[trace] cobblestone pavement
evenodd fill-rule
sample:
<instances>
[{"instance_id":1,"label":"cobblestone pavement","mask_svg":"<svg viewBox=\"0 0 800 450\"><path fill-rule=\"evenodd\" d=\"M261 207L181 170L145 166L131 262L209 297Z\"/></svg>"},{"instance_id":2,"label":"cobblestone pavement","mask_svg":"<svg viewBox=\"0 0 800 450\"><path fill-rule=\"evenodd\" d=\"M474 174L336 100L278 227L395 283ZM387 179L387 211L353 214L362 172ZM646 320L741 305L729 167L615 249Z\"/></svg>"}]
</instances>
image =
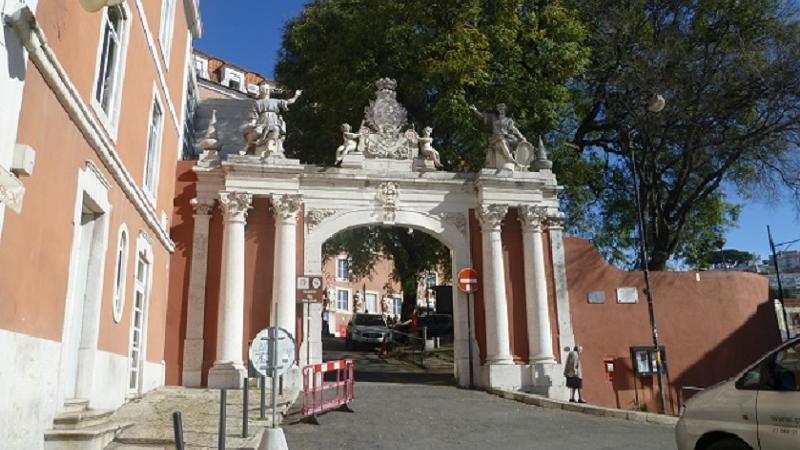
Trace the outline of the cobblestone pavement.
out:
<instances>
[{"instance_id":1,"label":"cobblestone pavement","mask_svg":"<svg viewBox=\"0 0 800 450\"><path fill-rule=\"evenodd\" d=\"M284 429L290 449L416 449L556 449L560 450L631 449L652 450L675 449L673 427L637 423L530 406L478 391L459 389L450 384L451 374L437 369L431 373L404 361L379 359L373 352L343 352L337 342L326 341L326 360L353 356L356 369L356 398L352 405L355 413L333 411L320 416L321 426L300 423L290 415Z\"/></svg>"}]
</instances>

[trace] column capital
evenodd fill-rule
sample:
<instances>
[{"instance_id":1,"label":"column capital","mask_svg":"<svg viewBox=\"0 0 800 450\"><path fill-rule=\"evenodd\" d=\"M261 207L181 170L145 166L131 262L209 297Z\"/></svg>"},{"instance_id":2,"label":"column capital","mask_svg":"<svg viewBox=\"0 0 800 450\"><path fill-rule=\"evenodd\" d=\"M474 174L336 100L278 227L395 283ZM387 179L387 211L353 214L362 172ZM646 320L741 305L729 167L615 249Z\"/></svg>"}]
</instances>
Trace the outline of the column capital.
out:
<instances>
[{"instance_id":1,"label":"column capital","mask_svg":"<svg viewBox=\"0 0 800 450\"><path fill-rule=\"evenodd\" d=\"M504 219L508 210L508 206L499 204L492 204L488 205L481 205L477 215L482 229L482 231L500 231Z\"/></svg>"},{"instance_id":2,"label":"column capital","mask_svg":"<svg viewBox=\"0 0 800 450\"><path fill-rule=\"evenodd\" d=\"M246 221L247 210L252 207L252 194L241 192L234 192L222 191L220 193L220 197L219 201L226 219L229 221Z\"/></svg>"},{"instance_id":3,"label":"column capital","mask_svg":"<svg viewBox=\"0 0 800 450\"><path fill-rule=\"evenodd\" d=\"M194 215L210 215L214 207L215 201L214 199L204 199L192 198L190 203L194 211Z\"/></svg>"},{"instance_id":4,"label":"column capital","mask_svg":"<svg viewBox=\"0 0 800 450\"><path fill-rule=\"evenodd\" d=\"M555 230L563 230L563 224L565 217L563 212L558 211L549 215L547 218L548 228Z\"/></svg>"},{"instance_id":5,"label":"column capital","mask_svg":"<svg viewBox=\"0 0 800 450\"><path fill-rule=\"evenodd\" d=\"M272 195L271 197L272 211L277 222L288 223L296 223L302 203L302 194L284 194L282 195Z\"/></svg>"},{"instance_id":6,"label":"column capital","mask_svg":"<svg viewBox=\"0 0 800 450\"><path fill-rule=\"evenodd\" d=\"M536 231L541 232L543 223L548 219L547 214L547 209L539 206L525 205L520 205L518 208L518 219L522 225L523 231Z\"/></svg>"}]
</instances>

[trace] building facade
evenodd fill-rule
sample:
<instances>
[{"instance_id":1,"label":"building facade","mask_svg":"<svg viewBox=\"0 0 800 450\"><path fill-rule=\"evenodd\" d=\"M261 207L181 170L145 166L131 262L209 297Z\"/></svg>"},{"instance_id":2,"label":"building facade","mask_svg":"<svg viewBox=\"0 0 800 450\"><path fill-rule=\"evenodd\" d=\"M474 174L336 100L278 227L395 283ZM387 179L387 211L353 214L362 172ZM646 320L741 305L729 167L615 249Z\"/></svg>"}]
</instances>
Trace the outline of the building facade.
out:
<instances>
[{"instance_id":1,"label":"building facade","mask_svg":"<svg viewBox=\"0 0 800 450\"><path fill-rule=\"evenodd\" d=\"M9 64L10 79L3 77L0 92L4 102L0 124L0 161L4 207L0 208L0 352L8 358L0 369L2 403L0 407L0 440L5 448L41 449L56 417L78 404L95 410L116 408L126 401L164 383L164 339L170 254L176 249L169 235L176 164L182 148L187 85L192 75L191 42L201 31L197 1L159 0L117 1L96 11L85 10L78 1L31 1L5 0L3 4L3 64Z\"/></svg>"}]
</instances>

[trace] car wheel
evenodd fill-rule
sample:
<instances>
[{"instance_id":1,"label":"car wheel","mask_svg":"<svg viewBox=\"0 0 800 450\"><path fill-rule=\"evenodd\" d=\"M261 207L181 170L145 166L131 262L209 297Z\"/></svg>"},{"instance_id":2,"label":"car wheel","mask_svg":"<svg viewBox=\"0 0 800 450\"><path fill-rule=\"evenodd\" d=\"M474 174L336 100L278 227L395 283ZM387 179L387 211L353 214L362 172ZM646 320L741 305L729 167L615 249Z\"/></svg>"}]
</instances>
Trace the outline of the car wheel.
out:
<instances>
[{"instance_id":1,"label":"car wheel","mask_svg":"<svg viewBox=\"0 0 800 450\"><path fill-rule=\"evenodd\" d=\"M752 450L751 447L739 439L732 437L727 437L716 441L706 447L705 446L705 450Z\"/></svg>"}]
</instances>

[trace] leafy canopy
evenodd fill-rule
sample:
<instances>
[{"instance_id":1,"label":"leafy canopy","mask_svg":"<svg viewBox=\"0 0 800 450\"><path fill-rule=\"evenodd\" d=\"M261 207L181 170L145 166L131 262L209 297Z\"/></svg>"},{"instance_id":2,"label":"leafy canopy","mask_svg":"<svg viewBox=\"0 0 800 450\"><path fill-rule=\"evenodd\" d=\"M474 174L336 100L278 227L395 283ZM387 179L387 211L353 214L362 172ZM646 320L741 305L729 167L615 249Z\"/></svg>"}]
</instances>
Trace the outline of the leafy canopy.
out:
<instances>
[{"instance_id":1,"label":"leafy canopy","mask_svg":"<svg viewBox=\"0 0 800 450\"><path fill-rule=\"evenodd\" d=\"M728 200L723 189L729 187L745 199L786 186L800 200L800 159L796 148L800 118L800 35L796 14L783 2L771 0L678 0L645 2L629 0L576 0L572 3L589 29L588 44L593 50L586 74L575 81L575 121L562 124L566 133L571 135L571 146L561 150L555 169L568 190L566 205L571 227L592 237L613 258L622 260L634 253L636 209L633 193L631 154L633 149L645 218L651 269L664 269L671 257L697 265L738 218L738 207ZM666 97L666 107L660 114L647 111L646 104L656 92Z\"/></svg>"},{"instance_id":2,"label":"leafy canopy","mask_svg":"<svg viewBox=\"0 0 800 450\"><path fill-rule=\"evenodd\" d=\"M566 82L583 70L589 51L579 43L585 30L562 1L530 0L405 0L400 2L379 0L327 0L310 3L300 16L287 24L275 72L278 81L288 86L304 89L304 95L287 115L288 130L287 151L310 163L331 164L341 140L340 124L347 122L356 130L363 117L363 108L375 94L374 82L383 76L398 80L398 101L406 107L417 131L428 125L433 127L436 146L447 169L457 168L463 159L474 171L483 163L483 152L489 137L467 108L472 102L482 110L493 110L496 103L505 102L520 129L529 136L546 133L559 123L571 97Z\"/></svg>"}]
</instances>

